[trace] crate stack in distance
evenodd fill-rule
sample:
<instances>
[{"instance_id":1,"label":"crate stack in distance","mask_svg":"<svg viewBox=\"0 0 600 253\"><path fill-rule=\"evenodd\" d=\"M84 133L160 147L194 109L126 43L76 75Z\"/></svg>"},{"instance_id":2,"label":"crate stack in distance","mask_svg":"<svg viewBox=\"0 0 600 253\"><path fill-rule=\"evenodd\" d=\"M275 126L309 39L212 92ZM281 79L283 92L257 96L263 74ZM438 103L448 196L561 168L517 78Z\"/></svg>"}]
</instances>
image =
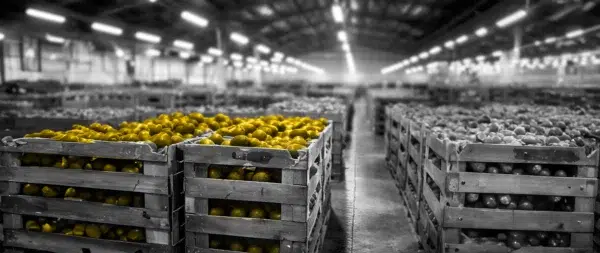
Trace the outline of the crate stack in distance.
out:
<instances>
[{"instance_id":1,"label":"crate stack in distance","mask_svg":"<svg viewBox=\"0 0 600 253\"><path fill-rule=\"evenodd\" d=\"M593 111L586 116L562 107L532 107L525 109L517 107L495 105L473 110L457 107L419 108L418 112L412 111L404 105L397 105L412 122L410 131L425 133L425 155L423 161L418 212L417 232L421 243L427 252L593 252L593 245L595 196L597 191L597 179L598 153L595 140L582 137L588 132L597 132ZM415 139L410 145L417 144Z\"/></svg>"},{"instance_id":2,"label":"crate stack in distance","mask_svg":"<svg viewBox=\"0 0 600 253\"><path fill-rule=\"evenodd\" d=\"M310 119L306 117L287 118L272 116L250 119L242 119L227 130L209 134L196 144L182 145L185 176L186 214L186 247L189 252L232 252L236 251L259 252L319 252L322 247L330 213L330 184L332 144L332 121ZM306 125L308 130L313 125L318 131L307 135L302 129L279 131L284 128L269 130L270 126L280 124ZM289 148L285 151L277 148L287 143L293 147L304 147L301 149ZM266 121L269 126L263 125Z\"/></svg>"}]
</instances>

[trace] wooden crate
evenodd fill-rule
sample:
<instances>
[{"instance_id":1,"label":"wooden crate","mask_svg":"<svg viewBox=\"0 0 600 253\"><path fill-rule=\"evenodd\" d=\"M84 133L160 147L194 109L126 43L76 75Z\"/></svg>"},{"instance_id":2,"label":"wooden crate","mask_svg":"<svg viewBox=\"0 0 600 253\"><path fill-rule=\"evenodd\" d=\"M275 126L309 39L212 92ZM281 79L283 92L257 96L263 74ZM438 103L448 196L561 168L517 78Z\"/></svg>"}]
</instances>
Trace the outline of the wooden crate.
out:
<instances>
[{"instance_id":1,"label":"wooden crate","mask_svg":"<svg viewBox=\"0 0 600 253\"><path fill-rule=\"evenodd\" d=\"M439 239L437 248L439 252L508 252L508 247L494 245L461 244L460 237L461 229L482 229L544 231L571 233L571 248L525 247L515 252L591 252L593 244L594 208L597 189L597 180L598 150L587 156L584 148L541 147L480 144L467 144L460 153L456 143L437 139L433 136L428 136L426 144L426 159L424 163L424 171L422 180L426 182L428 176L439 188L439 199L427 182L423 184L422 198L431 209L440 229L436 230L430 229L429 234L438 233L432 236ZM574 212L538 211L496 209L474 208L465 207L465 193L515 194L528 195L566 196L575 198ZM466 172L467 162L526 164L545 164L574 166L576 177L551 177L541 176ZM436 166L430 157L430 153L441 157L441 167Z\"/></svg>"},{"instance_id":2,"label":"wooden crate","mask_svg":"<svg viewBox=\"0 0 600 253\"><path fill-rule=\"evenodd\" d=\"M346 135L348 135L347 128L346 124L347 124L346 116L345 112L341 113L337 113L323 112L320 113L316 112L294 112L270 110L269 113L281 114L288 117L301 116L301 117L320 118L322 117L332 121L332 139L333 137L332 156L333 163L332 176L337 180L343 180L345 173L345 165L343 156L344 154L344 144L346 140Z\"/></svg>"},{"instance_id":3,"label":"wooden crate","mask_svg":"<svg viewBox=\"0 0 600 253\"><path fill-rule=\"evenodd\" d=\"M332 138L332 125L330 124L322 133L319 139L311 143L307 150L299 151L299 158L295 159L285 150L243 147L203 145L182 145L186 195L186 247L188 252L231 252L209 248L209 235L222 235L275 240L280 241L280 252L317 252L322 235L322 224L326 224L330 206L324 205L323 199L329 197L330 173ZM209 215L208 199L221 199L281 204L281 220L241 218ZM207 178L209 165L223 165L266 168L281 170L281 183L272 183L215 179ZM315 201L311 208L311 200Z\"/></svg>"},{"instance_id":4,"label":"wooden crate","mask_svg":"<svg viewBox=\"0 0 600 253\"><path fill-rule=\"evenodd\" d=\"M0 208L3 214L3 246L55 252L80 252L84 249L94 252L148 252L176 252L183 238L184 211L183 200L183 172L178 169L174 145L159 152L148 144L119 142L107 142L97 141L91 144L62 142L45 139L25 138L14 141L15 146L0 146L1 161L0 165L2 188ZM146 243L138 243L69 236L65 235L25 231L24 226L23 215L44 217L145 228ZM53 185L133 192L144 194L144 207L140 208L111 205L100 203L23 195L20 193L22 183ZM143 165L143 174L89 170L58 169L60 168L21 166L19 156L26 153L47 154L70 156L95 157L141 161Z\"/></svg>"}]
</instances>

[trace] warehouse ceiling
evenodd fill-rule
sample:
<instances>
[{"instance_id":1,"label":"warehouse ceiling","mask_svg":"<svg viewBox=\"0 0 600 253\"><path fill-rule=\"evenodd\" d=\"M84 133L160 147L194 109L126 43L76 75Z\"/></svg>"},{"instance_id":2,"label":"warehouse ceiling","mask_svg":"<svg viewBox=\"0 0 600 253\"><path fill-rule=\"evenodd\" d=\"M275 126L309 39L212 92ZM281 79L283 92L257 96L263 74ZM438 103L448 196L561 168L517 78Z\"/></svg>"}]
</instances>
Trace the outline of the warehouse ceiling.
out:
<instances>
[{"instance_id":1,"label":"warehouse ceiling","mask_svg":"<svg viewBox=\"0 0 600 253\"><path fill-rule=\"evenodd\" d=\"M503 4L501 0L344 0L340 2L345 11L345 21L343 25L334 22L331 12L332 0L158 0L152 4L149 0L3 0L0 12L0 18L12 20L24 19L22 14L27 6L39 4L59 7L89 20L98 18L118 21L139 29L149 29L160 32L163 36L190 40L197 44L197 48L214 46L216 42L214 26L219 26L230 31L238 31L248 35L253 42L262 42L277 50L290 54L298 54L339 48L335 33L343 28L348 31L351 44L369 48L402 54L412 53L424 41L441 29L450 29L495 6ZM183 10L189 10L204 16L211 21L211 27L204 29L194 27L182 21L179 14ZM67 29L90 32L89 23L83 22L69 22Z\"/></svg>"}]
</instances>

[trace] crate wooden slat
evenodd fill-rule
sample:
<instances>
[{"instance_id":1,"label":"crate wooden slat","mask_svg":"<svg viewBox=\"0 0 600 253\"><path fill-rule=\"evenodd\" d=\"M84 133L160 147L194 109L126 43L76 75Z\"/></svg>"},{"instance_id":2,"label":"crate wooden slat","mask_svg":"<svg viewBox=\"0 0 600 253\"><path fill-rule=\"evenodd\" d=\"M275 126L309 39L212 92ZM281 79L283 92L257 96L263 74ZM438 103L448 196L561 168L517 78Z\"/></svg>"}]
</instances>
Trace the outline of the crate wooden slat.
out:
<instances>
[{"instance_id":1,"label":"crate wooden slat","mask_svg":"<svg viewBox=\"0 0 600 253\"><path fill-rule=\"evenodd\" d=\"M330 124L316 141L312 142L306 150L299 151L298 159L292 158L287 150L242 147L203 145L182 145L184 170L186 177L185 183L186 193L186 247L189 252L230 252L226 250L209 249L209 234L276 240L280 242L280 252L316 252L322 243L322 228L327 224L330 205L324 203L330 199L330 179L332 168L332 124ZM221 199L281 204L281 220L243 218L208 215L209 208L208 203L209 199ZM281 170L282 176L281 183L239 181L207 178L209 165L222 165L267 168ZM311 199L314 200L314 206L310 205Z\"/></svg>"},{"instance_id":2,"label":"crate wooden slat","mask_svg":"<svg viewBox=\"0 0 600 253\"><path fill-rule=\"evenodd\" d=\"M104 245L114 245L101 252L123 252L132 247L139 247L142 252L175 252L183 237L182 227L184 223L183 190L183 172L177 166L175 145L159 152L149 144L120 142L71 143L35 138L15 139L16 146L0 146L0 181L4 186L1 195L0 209L4 215L4 236L21 235L5 241L5 246L27 248L28 240L40 240L31 243L33 248L47 240L58 240L56 244L74 242L73 248L100 248ZM25 231L23 227L23 215L38 216L117 225L139 227L145 229L146 243L127 244L122 242L84 238L74 241L65 236L51 234L47 236ZM22 195L20 192L22 183L31 183L90 188L141 193L144 199L144 207L137 208L66 199L59 199ZM19 156L27 153L133 160L140 161L143 165L143 174L82 170L21 166ZM60 250L60 245L55 248L47 248L55 252L69 252Z\"/></svg>"},{"instance_id":3,"label":"crate wooden slat","mask_svg":"<svg viewBox=\"0 0 600 253\"><path fill-rule=\"evenodd\" d=\"M429 237L439 238L437 249L441 252L507 252L508 248L491 245L460 244L460 229L488 229L567 232L571 233L571 247L557 249L541 247L546 252L590 252L593 246L594 216L595 200L597 193L597 182L598 150L587 156L583 148L538 147L480 144L466 144L459 153L456 143L437 139L431 134L426 141L426 154L423 169L423 183L429 178L439 189L439 199L427 182L422 185L422 208L428 206L439 224L437 231L429 233ZM575 197L574 212L540 211L508 210L464 207L466 193L480 193L530 195L562 196ZM570 165L576 172L574 177L558 177L466 172L467 162ZM441 159L439 168L430 158L434 155ZM525 247L522 252L528 252L538 248ZM421 216L427 219L430 227L434 224L430 218Z\"/></svg>"}]
</instances>

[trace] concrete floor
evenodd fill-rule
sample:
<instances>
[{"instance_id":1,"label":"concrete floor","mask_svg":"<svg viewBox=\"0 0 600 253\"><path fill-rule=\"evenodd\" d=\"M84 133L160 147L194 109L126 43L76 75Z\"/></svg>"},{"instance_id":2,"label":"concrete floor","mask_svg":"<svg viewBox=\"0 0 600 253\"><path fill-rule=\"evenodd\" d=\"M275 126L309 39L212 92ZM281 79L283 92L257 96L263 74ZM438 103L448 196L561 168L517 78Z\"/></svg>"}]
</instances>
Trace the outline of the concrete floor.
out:
<instances>
[{"instance_id":1,"label":"concrete floor","mask_svg":"<svg viewBox=\"0 0 600 253\"><path fill-rule=\"evenodd\" d=\"M397 189L386 168L385 161L384 142L382 136L375 136L367 119L365 99L356 101L351 145L346 151L346 176L344 182L333 182L332 187L332 212L323 252L328 253L393 253L414 253L418 251L418 246L416 237L406 218L406 212Z\"/></svg>"}]
</instances>

